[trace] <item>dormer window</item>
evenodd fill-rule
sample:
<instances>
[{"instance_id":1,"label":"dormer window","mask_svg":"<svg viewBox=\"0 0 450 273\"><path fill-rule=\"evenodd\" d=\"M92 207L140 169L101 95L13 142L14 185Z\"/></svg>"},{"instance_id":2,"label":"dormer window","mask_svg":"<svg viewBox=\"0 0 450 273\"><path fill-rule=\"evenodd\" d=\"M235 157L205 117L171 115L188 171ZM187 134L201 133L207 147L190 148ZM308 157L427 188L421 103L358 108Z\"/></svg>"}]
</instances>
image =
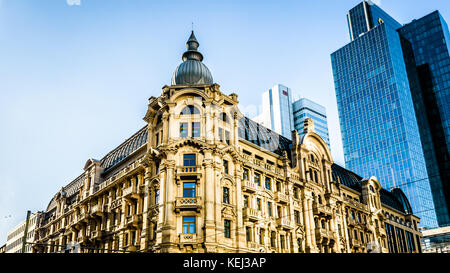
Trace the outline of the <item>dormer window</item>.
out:
<instances>
[{"instance_id":1,"label":"dormer window","mask_svg":"<svg viewBox=\"0 0 450 273\"><path fill-rule=\"evenodd\" d=\"M183 109L180 114L181 115L191 115L200 114L200 112L198 108L192 105L189 105L184 108Z\"/></svg>"}]
</instances>

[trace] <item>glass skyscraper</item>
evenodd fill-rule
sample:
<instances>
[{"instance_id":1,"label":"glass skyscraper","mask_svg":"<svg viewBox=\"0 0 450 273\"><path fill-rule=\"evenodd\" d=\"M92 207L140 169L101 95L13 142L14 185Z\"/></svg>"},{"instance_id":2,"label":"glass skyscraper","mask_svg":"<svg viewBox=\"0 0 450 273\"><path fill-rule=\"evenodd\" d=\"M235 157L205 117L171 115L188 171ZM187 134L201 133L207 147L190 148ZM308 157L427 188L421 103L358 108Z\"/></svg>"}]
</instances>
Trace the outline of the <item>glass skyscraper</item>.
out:
<instances>
[{"instance_id":1,"label":"glass skyscraper","mask_svg":"<svg viewBox=\"0 0 450 273\"><path fill-rule=\"evenodd\" d=\"M344 153L347 168L363 176L376 176L384 187L389 188L399 187L404 191L411 202L414 213L420 217L422 226L437 227L436 215L421 142L408 75L403 54L401 39L397 30L401 25L377 6L369 2L364 1L350 11L347 17L351 42L331 55L336 94L342 134Z\"/></svg>"},{"instance_id":2,"label":"glass skyscraper","mask_svg":"<svg viewBox=\"0 0 450 273\"><path fill-rule=\"evenodd\" d=\"M298 131L299 135L303 134L304 126L304 119L311 118L314 122L315 132L325 141L330 149L330 144L328 128L327 117L326 112L326 108L306 98L302 98L292 103L293 114L294 124L294 129Z\"/></svg>"},{"instance_id":3,"label":"glass skyscraper","mask_svg":"<svg viewBox=\"0 0 450 273\"><path fill-rule=\"evenodd\" d=\"M304 120L307 118L311 118L314 122L316 133L325 141L330 149L330 144L326 112L326 108L306 98L301 98L292 103L292 92L290 88L280 84L278 84L262 94L262 105L261 114L252 119L256 122L264 126L289 139L292 139L292 130L297 130L300 136L303 134Z\"/></svg>"},{"instance_id":4,"label":"glass skyscraper","mask_svg":"<svg viewBox=\"0 0 450 273\"><path fill-rule=\"evenodd\" d=\"M449 52L450 44L450 36L448 27L438 10L428 15L405 25L398 30L401 37L410 80L411 90L415 106L429 178L439 225L444 226L450 225L450 218L449 214L450 206L450 148L450 57Z\"/></svg>"},{"instance_id":5,"label":"glass skyscraper","mask_svg":"<svg viewBox=\"0 0 450 273\"><path fill-rule=\"evenodd\" d=\"M271 88L267 91L263 93L262 98L262 113L257 117L254 120L259 123L281 135L287 138L291 139L291 130L293 130L293 123L292 100L291 89L281 84L277 84Z\"/></svg>"}]
</instances>

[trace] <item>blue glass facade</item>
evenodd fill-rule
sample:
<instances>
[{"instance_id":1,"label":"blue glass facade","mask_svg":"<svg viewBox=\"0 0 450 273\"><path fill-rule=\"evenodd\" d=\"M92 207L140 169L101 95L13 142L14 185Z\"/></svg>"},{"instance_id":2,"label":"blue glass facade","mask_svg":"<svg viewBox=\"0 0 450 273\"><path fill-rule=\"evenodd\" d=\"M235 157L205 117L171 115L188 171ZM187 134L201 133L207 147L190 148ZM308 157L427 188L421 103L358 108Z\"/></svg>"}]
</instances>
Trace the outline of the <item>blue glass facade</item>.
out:
<instances>
[{"instance_id":1,"label":"blue glass facade","mask_svg":"<svg viewBox=\"0 0 450 273\"><path fill-rule=\"evenodd\" d=\"M398 30L402 38L404 53L409 60L410 84L416 88L411 88L415 105L428 173L439 225L444 226L450 225L450 218L449 214L450 206L450 161L449 157L450 125L450 61L449 48L450 36L447 24L438 11L436 11L422 18L407 24Z\"/></svg>"},{"instance_id":2,"label":"blue glass facade","mask_svg":"<svg viewBox=\"0 0 450 273\"><path fill-rule=\"evenodd\" d=\"M414 214L420 217L422 226L433 227L437 226L436 216L417 122L405 63L399 33L395 30L401 25L376 6L364 2L359 5L363 8L353 8L348 15L352 38L352 42L335 52L331 56L344 150L344 154L347 168L363 176L376 176L384 188L400 187L404 191L411 203ZM365 32L361 21L351 18L364 18L367 27Z\"/></svg>"},{"instance_id":3,"label":"blue glass facade","mask_svg":"<svg viewBox=\"0 0 450 273\"><path fill-rule=\"evenodd\" d=\"M303 134L304 126L304 120L308 118L312 119L314 123L315 131L325 142L330 149L330 144L326 111L325 107L305 98L302 98L292 103L294 125L295 131L296 129L301 136Z\"/></svg>"}]
</instances>

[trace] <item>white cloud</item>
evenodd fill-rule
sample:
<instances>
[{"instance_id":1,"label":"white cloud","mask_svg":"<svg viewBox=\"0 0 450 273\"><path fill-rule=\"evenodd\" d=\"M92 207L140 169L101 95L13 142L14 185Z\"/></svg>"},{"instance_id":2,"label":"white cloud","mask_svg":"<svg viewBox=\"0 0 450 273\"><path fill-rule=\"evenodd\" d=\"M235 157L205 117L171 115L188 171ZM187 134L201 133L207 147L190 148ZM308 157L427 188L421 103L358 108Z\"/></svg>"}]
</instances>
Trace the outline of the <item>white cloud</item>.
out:
<instances>
[{"instance_id":1,"label":"white cloud","mask_svg":"<svg viewBox=\"0 0 450 273\"><path fill-rule=\"evenodd\" d=\"M81 4L81 0L66 0L66 3L71 6L75 5L80 6Z\"/></svg>"}]
</instances>

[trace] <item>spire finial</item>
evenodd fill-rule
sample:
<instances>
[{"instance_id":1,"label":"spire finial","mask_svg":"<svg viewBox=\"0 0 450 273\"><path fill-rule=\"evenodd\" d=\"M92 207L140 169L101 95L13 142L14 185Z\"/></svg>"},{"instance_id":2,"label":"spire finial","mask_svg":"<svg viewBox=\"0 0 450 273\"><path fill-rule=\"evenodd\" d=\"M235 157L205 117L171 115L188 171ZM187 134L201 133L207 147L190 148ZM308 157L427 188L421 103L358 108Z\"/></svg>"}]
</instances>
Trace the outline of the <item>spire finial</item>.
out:
<instances>
[{"instance_id":1,"label":"spire finial","mask_svg":"<svg viewBox=\"0 0 450 273\"><path fill-rule=\"evenodd\" d=\"M192 21L191 25L192 23L192 33L194 30L194 23Z\"/></svg>"},{"instance_id":2,"label":"spire finial","mask_svg":"<svg viewBox=\"0 0 450 273\"><path fill-rule=\"evenodd\" d=\"M190 60L195 60L202 61L203 59L203 57L201 53L197 51L199 44L194 34L193 29L191 33L191 34L186 44L187 50L183 55L182 58L183 61Z\"/></svg>"}]
</instances>

